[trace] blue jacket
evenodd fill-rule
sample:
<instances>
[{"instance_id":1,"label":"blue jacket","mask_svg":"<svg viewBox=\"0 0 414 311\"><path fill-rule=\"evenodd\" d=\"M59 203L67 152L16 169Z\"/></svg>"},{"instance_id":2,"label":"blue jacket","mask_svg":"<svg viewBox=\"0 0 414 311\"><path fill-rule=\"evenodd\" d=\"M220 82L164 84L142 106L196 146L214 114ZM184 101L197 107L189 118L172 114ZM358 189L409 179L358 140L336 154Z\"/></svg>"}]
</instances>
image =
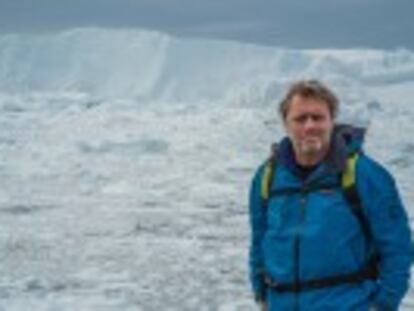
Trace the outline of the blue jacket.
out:
<instances>
[{"instance_id":1,"label":"blue jacket","mask_svg":"<svg viewBox=\"0 0 414 311\"><path fill-rule=\"evenodd\" d=\"M358 310L365 311L372 307L376 310L396 310L408 288L410 266L413 258L413 249L410 230L406 214L392 176L381 166L362 152L363 130L342 126L334 130L329 154L305 180L299 179L290 141L287 137L278 145L277 166L273 177L272 190L286 187L301 189L305 186L337 182L345 164L348 154L355 151L361 152L356 168L356 184L365 215L369 222L372 241L367 240L356 217L351 211L340 187L327 191L316 191L305 194L298 192L270 197L266 211L262 208L261 181L264 165L260 166L254 177L250 192L249 207L251 231L251 243L249 255L250 279L255 296L267 302L269 311L299 310L326 311L353 311ZM371 256L373 247L381 258L379 265L380 274L378 280L368 280L358 283L346 284L305 291L299 293L287 292L281 293L265 287L264 274L274 281L285 283L323 278L356 271L365 265Z\"/></svg>"}]
</instances>

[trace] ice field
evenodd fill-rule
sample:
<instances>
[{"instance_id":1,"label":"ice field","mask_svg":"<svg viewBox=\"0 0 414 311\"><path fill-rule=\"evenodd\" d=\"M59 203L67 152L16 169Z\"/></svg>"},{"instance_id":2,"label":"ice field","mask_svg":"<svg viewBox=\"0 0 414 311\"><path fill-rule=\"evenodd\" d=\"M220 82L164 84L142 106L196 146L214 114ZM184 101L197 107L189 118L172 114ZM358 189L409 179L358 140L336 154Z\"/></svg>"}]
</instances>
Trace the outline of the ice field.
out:
<instances>
[{"instance_id":1,"label":"ice field","mask_svg":"<svg viewBox=\"0 0 414 311\"><path fill-rule=\"evenodd\" d=\"M277 104L287 86L297 78L318 78L332 86L341 99L340 120L368 127L365 149L394 173L411 220L414 226L414 105L414 53L408 50L383 51L375 50L293 50L206 39L180 39L157 32L87 28L40 35L0 35L0 311L140 310L147 311L255 311L247 278L247 253L249 240L247 193L252 175L258 164L267 157L271 143L280 139L284 133L276 112ZM403 310L414 310L414 292L410 291L405 300Z\"/></svg>"}]
</instances>

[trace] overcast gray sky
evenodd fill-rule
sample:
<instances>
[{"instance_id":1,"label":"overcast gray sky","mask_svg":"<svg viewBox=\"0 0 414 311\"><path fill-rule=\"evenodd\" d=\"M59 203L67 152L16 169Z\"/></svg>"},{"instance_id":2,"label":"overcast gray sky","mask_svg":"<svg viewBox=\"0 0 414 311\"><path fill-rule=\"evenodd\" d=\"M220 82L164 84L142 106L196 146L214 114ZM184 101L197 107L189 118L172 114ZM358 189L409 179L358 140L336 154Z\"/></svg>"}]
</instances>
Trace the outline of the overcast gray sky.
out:
<instances>
[{"instance_id":1,"label":"overcast gray sky","mask_svg":"<svg viewBox=\"0 0 414 311\"><path fill-rule=\"evenodd\" d=\"M163 31L182 36L201 36L233 39L263 44L299 48L341 48L364 47L387 49L402 48L414 49L414 0L409 0L0 0L0 32L47 32L82 26L123 27L149 28Z\"/></svg>"}]
</instances>

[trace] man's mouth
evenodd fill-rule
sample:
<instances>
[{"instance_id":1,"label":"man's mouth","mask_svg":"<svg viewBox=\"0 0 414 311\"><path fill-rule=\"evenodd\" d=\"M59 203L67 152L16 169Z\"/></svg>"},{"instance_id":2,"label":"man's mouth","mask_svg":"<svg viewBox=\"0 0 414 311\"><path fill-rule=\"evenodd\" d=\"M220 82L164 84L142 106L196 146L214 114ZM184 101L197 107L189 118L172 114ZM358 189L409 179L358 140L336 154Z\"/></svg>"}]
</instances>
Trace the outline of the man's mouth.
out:
<instances>
[{"instance_id":1,"label":"man's mouth","mask_svg":"<svg viewBox=\"0 0 414 311\"><path fill-rule=\"evenodd\" d=\"M320 142L320 137L316 136L308 136L310 137L305 137L303 140L303 142L309 142L311 143Z\"/></svg>"}]
</instances>

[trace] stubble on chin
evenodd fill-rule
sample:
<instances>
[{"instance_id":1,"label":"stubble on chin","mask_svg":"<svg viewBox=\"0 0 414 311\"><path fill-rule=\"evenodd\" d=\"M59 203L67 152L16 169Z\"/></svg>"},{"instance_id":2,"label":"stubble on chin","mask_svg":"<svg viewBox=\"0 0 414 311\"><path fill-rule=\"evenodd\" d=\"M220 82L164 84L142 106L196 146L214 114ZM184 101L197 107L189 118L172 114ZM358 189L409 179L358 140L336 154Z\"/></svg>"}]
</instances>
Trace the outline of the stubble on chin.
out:
<instances>
[{"instance_id":1,"label":"stubble on chin","mask_svg":"<svg viewBox=\"0 0 414 311\"><path fill-rule=\"evenodd\" d=\"M309 143L305 142L299 143L299 148L300 152L304 155L312 155L319 154L321 151L322 153L323 145L321 141L318 141L316 142Z\"/></svg>"}]
</instances>

